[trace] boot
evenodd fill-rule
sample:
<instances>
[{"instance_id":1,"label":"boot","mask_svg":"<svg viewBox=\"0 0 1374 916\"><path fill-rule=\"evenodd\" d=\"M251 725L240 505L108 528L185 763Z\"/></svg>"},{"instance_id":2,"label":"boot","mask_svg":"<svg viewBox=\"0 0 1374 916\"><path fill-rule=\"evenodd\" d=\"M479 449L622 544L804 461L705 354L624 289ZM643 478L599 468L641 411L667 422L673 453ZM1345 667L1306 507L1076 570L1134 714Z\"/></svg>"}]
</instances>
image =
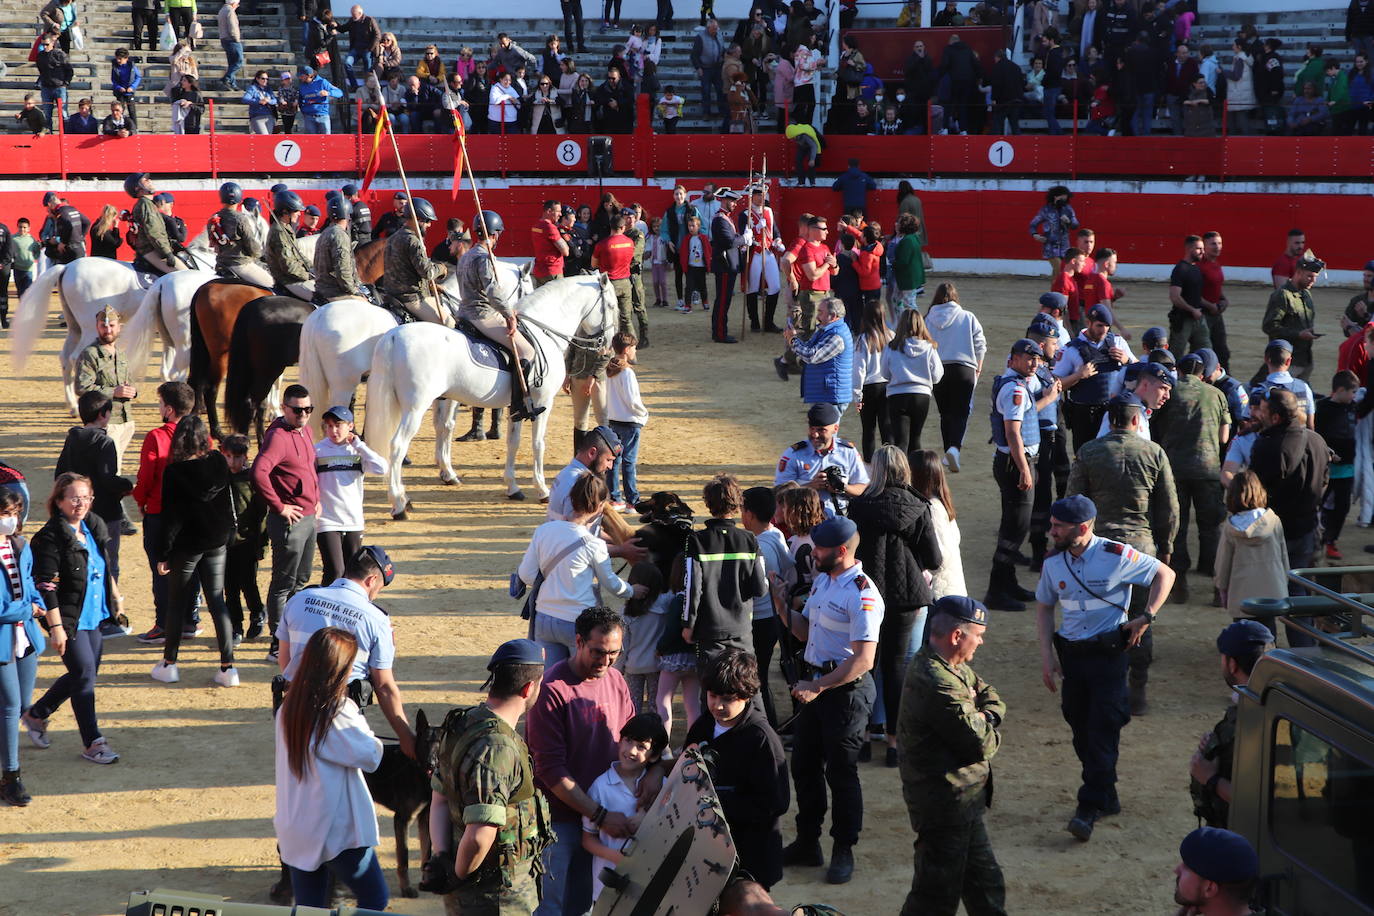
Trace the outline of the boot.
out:
<instances>
[{"instance_id":1,"label":"boot","mask_svg":"<svg viewBox=\"0 0 1374 916\"><path fill-rule=\"evenodd\" d=\"M1132 716L1143 716L1148 714L1149 708L1147 697L1147 682L1133 677L1128 681L1130 711Z\"/></svg>"},{"instance_id":2,"label":"boot","mask_svg":"<svg viewBox=\"0 0 1374 916\"><path fill-rule=\"evenodd\" d=\"M547 409L546 407L527 404L522 397L519 386L512 383L512 397L510 418L512 422L516 422L533 419ZM529 360L519 360L519 371L522 372L526 382L526 391L529 387L528 381L529 377L530 365Z\"/></svg>"},{"instance_id":3,"label":"boot","mask_svg":"<svg viewBox=\"0 0 1374 916\"><path fill-rule=\"evenodd\" d=\"M0 779L0 800L12 806L20 807L27 806L31 800L20 778L20 770L5 771Z\"/></svg>"},{"instance_id":4,"label":"boot","mask_svg":"<svg viewBox=\"0 0 1374 916\"><path fill-rule=\"evenodd\" d=\"M590 431L576 428L574 428L572 437L573 443L573 449L574 455L581 450L583 440L587 436Z\"/></svg>"},{"instance_id":5,"label":"boot","mask_svg":"<svg viewBox=\"0 0 1374 916\"><path fill-rule=\"evenodd\" d=\"M989 609L1011 612L1024 612L1027 608L1020 597L1010 589L1016 588L1015 582L1014 569L998 564L994 564L989 575L989 586L983 602Z\"/></svg>"},{"instance_id":6,"label":"boot","mask_svg":"<svg viewBox=\"0 0 1374 916\"><path fill-rule=\"evenodd\" d=\"M758 332L760 328L758 309L758 293L748 293L746 296L746 311L751 331Z\"/></svg>"},{"instance_id":7,"label":"boot","mask_svg":"<svg viewBox=\"0 0 1374 916\"><path fill-rule=\"evenodd\" d=\"M1047 544L1045 540L1037 538L1032 541L1031 545L1032 551L1028 569L1032 573L1039 574L1042 570Z\"/></svg>"},{"instance_id":8,"label":"boot","mask_svg":"<svg viewBox=\"0 0 1374 916\"><path fill-rule=\"evenodd\" d=\"M9 329L10 325L8 315L8 307L0 308L0 329Z\"/></svg>"},{"instance_id":9,"label":"boot","mask_svg":"<svg viewBox=\"0 0 1374 916\"><path fill-rule=\"evenodd\" d=\"M649 330L647 320L643 318L638 318L638 349L648 349L650 345Z\"/></svg>"},{"instance_id":10,"label":"boot","mask_svg":"<svg viewBox=\"0 0 1374 916\"><path fill-rule=\"evenodd\" d=\"M854 860L851 846L837 842L833 845L831 861L826 874L826 881L830 884L841 884L848 883L852 878L854 867Z\"/></svg>"},{"instance_id":11,"label":"boot","mask_svg":"<svg viewBox=\"0 0 1374 916\"><path fill-rule=\"evenodd\" d=\"M782 850L782 859L784 866L803 866L818 867L825 864L824 856L818 839L807 840L799 837Z\"/></svg>"},{"instance_id":12,"label":"boot","mask_svg":"<svg viewBox=\"0 0 1374 916\"><path fill-rule=\"evenodd\" d=\"M1183 570L1179 570L1169 599L1172 603L1181 604L1187 604L1189 597L1189 589L1187 581L1187 573Z\"/></svg>"},{"instance_id":13,"label":"boot","mask_svg":"<svg viewBox=\"0 0 1374 916\"><path fill-rule=\"evenodd\" d=\"M471 442L483 440L482 426L485 409L480 407L474 407L471 412L472 414L472 424L470 430L461 436L457 437L456 441L463 442Z\"/></svg>"},{"instance_id":14,"label":"boot","mask_svg":"<svg viewBox=\"0 0 1374 916\"><path fill-rule=\"evenodd\" d=\"M775 325L774 321L778 300L778 294L774 293L766 296L763 320L764 326L764 331L768 333L781 333L783 329Z\"/></svg>"},{"instance_id":15,"label":"boot","mask_svg":"<svg viewBox=\"0 0 1374 916\"><path fill-rule=\"evenodd\" d=\"M498 440L502 438L501 425L503 409L499 408L493 408L490 425L485 435L486 440Z\"/></svg>"}]
</instances>

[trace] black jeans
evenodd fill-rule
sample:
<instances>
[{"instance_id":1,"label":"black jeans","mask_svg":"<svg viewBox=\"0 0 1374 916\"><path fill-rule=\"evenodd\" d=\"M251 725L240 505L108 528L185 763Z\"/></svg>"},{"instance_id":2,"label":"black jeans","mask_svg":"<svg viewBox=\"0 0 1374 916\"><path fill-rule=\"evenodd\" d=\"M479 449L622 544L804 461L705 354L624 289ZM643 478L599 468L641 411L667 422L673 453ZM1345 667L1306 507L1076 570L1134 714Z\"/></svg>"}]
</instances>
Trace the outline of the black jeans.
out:
<instances>
[{"instance_id":1,"label":"black jeans","mask_svg":"<svg viewBox=\"0 0 1374 916\"><path fill-rule=\"evenodd\" d=\"M585 49L583 12L581 0L561 0L561 6L563 15L565 44L570 53ZM574 23L576 42L574 44Z\"/></svg>"},{"instance_id":2,"label":"black jeans","mask_svg":"<svg viewBox=\"0 0 1374 916\"><path fill-rule=\"evenodd\" d=\"M131 11L133 30L133 50L142 50L142 36L146 29L149 50L158 50L158 11L150 9L135 9Z\"/></svg>"},{"instance_id":3,"label":"black jeans","mask_svg":"<svg viewBox=\"0 0 1374 916\"><path fill-rule=\"evenodd\" d=\"M875 430L877 434L877 444L887 444L892 441L890 423L887 411L886 382L864 384L862 391L862 403L859 413L862 425L862 453L865 461L871 461L875 448Z\"/></svg>"},{"instance_id":4,"label":"black jeans","mask_svg":"<svg viewBox=\"0 0 1374 916\"><path fill-rule=\"evenodd\" d=\"M791 771L797 805L797 839L803 842L819 840L827 808L827 786L833 801L830 836L839 844L852 846L857 842L863 821L863 796L857 768L859 750L864 741L864 732L873 708L875 689L873 678L867 673L857 681L825 691L813 701L802 706L794 726Z\"/></svg>"},{"instance_id":5,"label":"black jeans","mask_svg":"<svg viewBox=\"0 0 1374 916\"><path fill-rule=\"evenodd\" d=\"M229 547L226 556L225 583L225 601L235 635L241 635L244 631L244 603L251 618L261 617L264 607L258 583L259 544L244 542Z\"/></svg>"},{"instance_id":6,"label":"black jeans","mask_svg":"<svg viewBox=\"0 0 1374 916\"><path fill-rule=\"evenodd\" d=\"M1076 457L1083 444L1096 438L1100 429L1102 419L1106 412L1106 404L1080 404L1070 400L1060 399L1063 406L1061 428L1067 423L1072 439L1072 457Z\"/></svg>"},{"instance_id":7,"label":"black jeans","mask_svg":"<svg viewBox=\"0 0 1374 916\"><path fill-rule=\"evenodd\" d=\"M756 656L760 681L760 693L764 710L770 724L776 728L777 722L774 704L769 684L769 670L778 639L778 621L770 617L763 619L755 619L752 623L752 638L754 654Z\"/></svg>"},{"instance_id":8,"label":"black jeans","mask_svg":"<svg viewBox=\"0 0 1374 916\"><path fill-rule=\"evenodd\" d=\"M273 512L267 518L267 531L272 550L272 573L269 587L267 608L271 633L275 633L284 606L291 597L308 583L313 566L315 550L314 536L316 519L313 515L304 517L290 526L282 516Z\"/></svg>"},{"instance_id":9,"label":"black jeans","mask_svg":"<svg viewBox=\"0 0 1374 916\"><path fill-rule=\"evenodd\" d=\"M1055 499L1063 497L1066 491L1070 465L1066 444L1067 437L1060 428L1042 428L1039 454L1035 463L1036 471L1036 481L1030 525L1030 542L1036 553L1043 555L1047 544L1049 524L1049 509Z\"/></svg>"},{"instance_id":10,"label":"black jeans","mask_svg":"<svg viewBox=\"0 0 1374 916\"><path fill-rule=\"evenodd\" d=\"M192 11L188 6L168 9L168 15L177 39L185 39L192 50L195 50L195 42L191 35L193 18Z\"/></svg>"},{"instance_id":11,"label":"black jeans","mask_svg":"<svg viewBox=\"0 0 1374 916\"><path fill-rule=\"evenodd\" d=\"M224 597L225 568L227 548L221 547L201 553L173 553L166 558L169 568L167 579L169 596L169 613L165 627L164 660L170 663L176 663L183 632L184 615L194 599L197 576L204 592L214 627L222 666L233 665L232 627Z\"/></svg>"},{"instance_id":12,"label":"black jeans","mask_svg":"<svg viewBox=\"0 0 1374 916\"><path fill-rule=\"evenodd\" d=\"M349 558L358 552L362 542L362 531L330 531L316 533L316 543L323 567L321 585L328 585L343 576L344 567Z\"/></svg>"},{"instance_id":13,"label":"black jeans","mask_svg":"<svg viewBox=\"0 0 1374 916\"><path fill-rule=\"evenodd\" d=\"M57 679L48 690L29 710L31 716L38 719L46 719L69 698L77 721L83 743L87 747L102 735L97 720L95 708L95 684L102 656L102 637L98 629L74 631L67 628L68 641L65 653L60 657L67 671Z\"/></svg>"},{"instance_id":14,"label":"black jeans","mask_svg":"<svg viewBox=\"0 0 1374 916\"><path fill-rule=\"evenodd\" d=\"M887 394L886 405L889 422L891 442L909 456L921 449L921 435L929 410L932 395L921 393Z\"/></svg>"},{"instance_id":15,"label":"black jeans","mask_svg":"<svg viewBox=\"0 0 1374 916\"><path fill-rule=\"evenodd\" d=\"M977 377L974 367L958 363L943 363L944 375L933 387L933 397L940 414L940 424L943 450L953 447L962 448L972 408L972 399Z\"/></svg>"},{"instance_id":16,"label":"black jeans","mask_svg":"<svg viewBox=\"0 0 1374 916\"><path fill-rule=\"evenodd\" d=\"M885 613L881 624L877 652L877 661L882 677L882 695L885 713L885 733L890 736L895 736L897 732L898 714L907 664L910 639L918 609L894 611L889 609Z\"/></svg>"},{"instance_id":17,"label":"black jeans","mask_svg":"<svg viewBox=\"0 0 1374 916\"><path fill-rule=\"evenodd\" d=\"M1330 478L1323 500L1321 515L1324 544L1335 544L1338 540L1350 509L1354 477Z\"/></svg>"},{"instance_id":18,"label":"black jeans","mask_svg":"<svg viewBox=\"0 0 1374 916\"><path fill-rule=\"evenodd\" d=\"M1014 565L1016 557L1029 531L1035 489L1034 482L1036 466L1036 457L1028 457L1032 476L1032 486L1024 491L1019 489L1020 472L1008 453L996 452L994 456L993 475L1001 494L1001 515L992 567L993 576L1010 574L1014 579Z\"/></svg>"}]
</instances>

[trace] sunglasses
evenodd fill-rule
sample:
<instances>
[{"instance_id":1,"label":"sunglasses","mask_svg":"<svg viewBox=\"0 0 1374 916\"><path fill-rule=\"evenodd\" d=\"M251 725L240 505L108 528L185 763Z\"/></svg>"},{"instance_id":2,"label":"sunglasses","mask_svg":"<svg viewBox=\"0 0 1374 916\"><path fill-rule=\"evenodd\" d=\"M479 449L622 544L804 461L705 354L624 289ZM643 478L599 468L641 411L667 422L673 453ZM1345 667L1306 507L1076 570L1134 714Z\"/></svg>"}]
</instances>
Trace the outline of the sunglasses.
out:
<instances>
[{"instance_id":1,"label":"sunglasses","mask_svg":"<svg viewBox=\"0 0 1374 916\"><path fill-rule=\"evenodd\" d=\"M292 411L295 413L305 415L310 415L315 409L313 405L300 406L292 405L284 405L287 409Z\"/></svg>"}]
</instances>

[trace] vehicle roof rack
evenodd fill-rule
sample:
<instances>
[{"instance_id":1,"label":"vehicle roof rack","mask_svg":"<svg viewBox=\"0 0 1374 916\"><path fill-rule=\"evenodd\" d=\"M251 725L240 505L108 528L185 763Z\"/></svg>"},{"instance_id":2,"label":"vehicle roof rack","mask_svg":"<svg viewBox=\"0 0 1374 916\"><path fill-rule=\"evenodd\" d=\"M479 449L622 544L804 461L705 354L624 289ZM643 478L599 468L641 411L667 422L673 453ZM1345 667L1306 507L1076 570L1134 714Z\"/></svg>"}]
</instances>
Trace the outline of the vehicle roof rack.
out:
<instances>
[{"instance_id":1,"label":"vehicle roof rack","mask_svg":"<svg viewBox=\"0 0 1374 916\"><path fill-rule=\"evenodd\" d=\"M1286 572L1287 578L1307 591L1308 595L1245 599L1241 605L1246 614L1269 624L1272 630L1277 618L1282 618L1286 627L1304 634L1318 643L1374 666L1374 652L1364 646L1354 644L1351 640L1374 636L1374 593L1341 593L1317 582L1316 578L1354 574L1374 574L1374 566L1338 566L1333 567L1291 569ZM1319 628L1311 621L1315 617L1336 618L1345 622L1344 628L1333 632Z\"/></svg>"}]
</instances>

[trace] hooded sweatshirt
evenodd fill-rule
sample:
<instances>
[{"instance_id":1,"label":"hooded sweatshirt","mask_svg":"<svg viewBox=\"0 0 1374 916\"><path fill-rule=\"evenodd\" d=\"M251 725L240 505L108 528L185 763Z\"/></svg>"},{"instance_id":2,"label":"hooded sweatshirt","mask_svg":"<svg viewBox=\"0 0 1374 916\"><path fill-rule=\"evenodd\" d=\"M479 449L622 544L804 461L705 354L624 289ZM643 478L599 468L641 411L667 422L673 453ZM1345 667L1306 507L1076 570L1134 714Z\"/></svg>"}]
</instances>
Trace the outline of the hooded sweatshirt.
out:
<instances>
[{"instance_id":1,"label":"hooded sweatshirt","mask_svg":"<svg viewBox=\"0 0 1374 916\"><path fill-rule=\"evenodd\" d=\"M855 350L853 362L853 378L854 402L861 400L863 387L867 385L887 382L888 378L883 369L883 352L887 350L886 343L876 350L872 349L867 336L856 336L855 341Z\"/></svg>"},{"instance_id":2,"label":"hooded sweatshirt","mask_svg":"<svg viewBox=\"0 0 1374 916\"><path fill-rule=\"evenodd\" d=\"M1241 605L1246 598L1267 597L1285 594L1287 589L1285 573L1289 565L1283 526L1277 514L1272 509L1257 509L1230 515L1226 523L1221 526L1221 538L1215 563L1215 584L1226 596L1226 608L1235 616L1245 615Z\"/></svg>"},{"instance_id":3,"label":"hooded sweatshirt","mask_svg":"<svg viewBox=\"0 0 1374 916\"><path fill-rule=\"evenodd\" d=\"M930 306L926 316L926 322L931 335L936 343L941 361L945 363L961 364L976 368L984 359L987 347L984 331L976 316L964 309L956 302L947 302Z\"/></svg>"},{"instance_id":4,"label":"hooded sweatshirt","mask_svg":"<svg viewBox=\"0 0 1374 916\"><path fill-rule=\"evenodd\" d=\"M56 476L71 470L92 480L94 499L91 511L107 522L121 521L126 517L120 500L134 488L132 482L118 475L118 462L115 444L103 428L81 426L70 428L55 469Z\"/></svg>"},{"instance_id":5,"label":"hooded sweatshirt","mask_svg":"<svg viewBox=\"0 0 1374 916\"><path fill-rule=\"evenodd\" d=\"M944 366L936 349L923 339L912 337L902 342L900 350L894 350L890 345L884 348L881 355L881 371L888 376L887 396L903 394L930 394L933 386L944 376Z\"/></svg>"}]
</instances>

